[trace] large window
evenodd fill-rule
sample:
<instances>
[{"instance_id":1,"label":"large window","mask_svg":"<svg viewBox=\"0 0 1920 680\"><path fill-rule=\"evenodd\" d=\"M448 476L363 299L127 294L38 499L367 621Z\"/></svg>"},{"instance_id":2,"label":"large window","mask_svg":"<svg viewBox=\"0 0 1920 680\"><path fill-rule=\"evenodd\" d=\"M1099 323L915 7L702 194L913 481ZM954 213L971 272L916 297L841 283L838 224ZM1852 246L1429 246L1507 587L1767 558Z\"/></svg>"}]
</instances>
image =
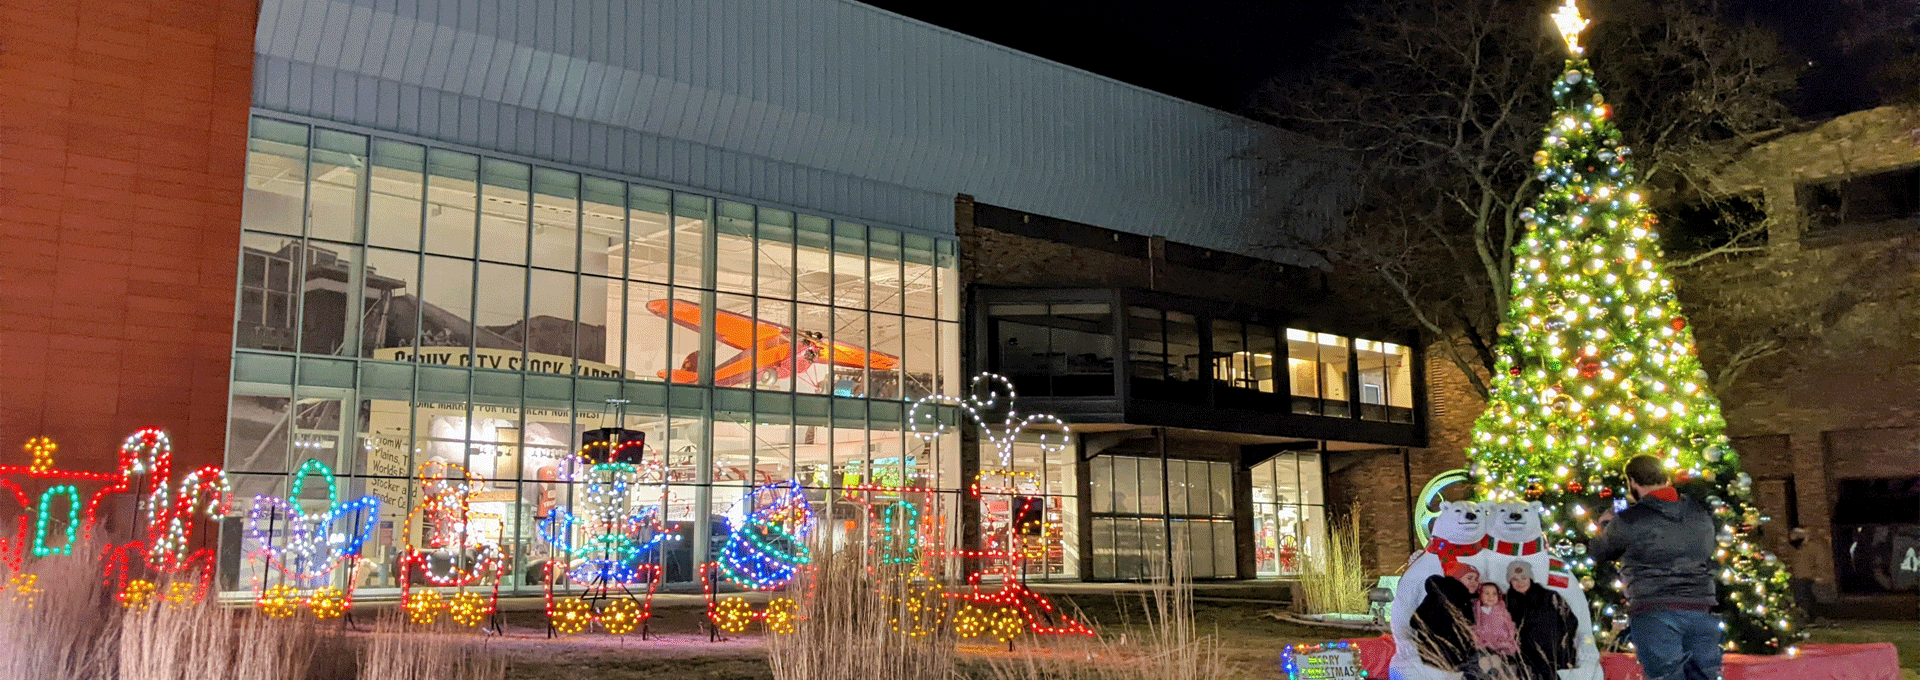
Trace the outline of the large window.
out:
<instances>
[{"instance_id":1,"label":"large window","mask_svg":"<svg viewBox=\"0 0 1920 680\"><path fill-rule=\"evenodd\" d=\"M1079 556L1079 536L1076 467L1071 447L1050 451L1035 441L1021 440L1013 444L1011 465L1002 469L996 461L982 461L981 486L981 533L992 542L1009 542L1011 548L1023 553L1026 576L1044 578L1074 578L1078 576Z\"/></svg>"},{"instance_id":2,"label":"large window","mask_svg":"<svg viewBox=\"0 0 1920 680\"><path fill-rule=\"evenodd\" d=\"M1319 453L1284 453L1253 467L1251 475L1256 573L1263 576L1301 573L1309 566L1309 560L1324 548L1327 534L1325 505L1322 495L1321 459Z\"/></svg>"},{"instance_id":3,"label":"large window","mask_svg":"<svg viewBox=\"0 0 1920 680\"><path fill-rule=\"evenodd\" d=\"M1908 477L1839 479L1833 514L1834 550L1837 578L1842 591L1853 593L1920 592L1920 476Z\"/></svg>"},{"instance_id":4,"label":"large window","mask_svg":"<svg viewBox=\"0 0 1920 680\"><path fill-rule=\"evenodd\" d=\"M1831 182L1801 186L1801 200L1815 230L1848 225L1867 224L1920 217L1920 167L1910 167Z\"/></svg>"},{"instance_id":5,"label":"large window","mask_svg":"<svg viewBox=\"0 0 1920 680\"><path fill-rule=\"evenodd\" d=\"M1110 305L1103 303L1031 303L1027 304L996 304L988 307L994 349L993 364L1000 373L1010 378L1022 395L1099 396L1114 394L1114 332Z\"/></svg>"},{"instance_id":6,"label":"large window","mask_svg":"<svg viewBox=\"0 0 1920 680\"><path fill-rule=\"evenodd\" d=\"M1350 415L1348 380L1351 373L1349 363L1349 339L1344 336L1287 329L1288 364L1294 412L1330 416L1344 417Z\"/></svg>"},{"instance_id":7,"label":"large window","mask_svg":"<svg viewBox=\"0 0 1920 680\"><path fill-rule=\"evenodd\" d=\"M1218 461L1170 460L1121 456L1101 456L1090 460L1093 568L1092 578L1100 580L1148 580L1164 573L1168 551L1181 562L1187 576L1195 578L1234 578L1237 574L1232 501L1232 464Z\"/></svg>"},{"instance_id":8,"label":"large window","mask_svg":"<svg viewBox=\"0 0 1920 680\"><path fill-rule=\"evenodd\" d=\"M950 241L496 159L264 119L256 119L249 157L237 333L240 348L808 394L908 400L949 389L958 365L957 277ZM1061 335L1059 351L1078 357L1113 354L1096 339Z\"/></svg>"},{"instance_id":9,"label":"large window","mask_svg":"<svg viewBox=\"0 0 1920 680\"><path fill-rule=\"evenodd\" d=\"M573 453L599 431L644 436L648 458L661 466L643 498L678 537L659 546L668 581L689 582L740 523L738 503L755 484L798 479L823 516L847 520L879 485L915 503L950 538L961 492L957 434L924 441L905 432L905 401L959 385L957 261L953 241L501 159L256 117L248 157L227 466L242 497L286 495L292 472L308 459L320 459L338 473L341 498L375 495L384 506L357 577L365 589L397 588L394 560L425 530L408 522L420 499L418 475L463 470L475 477L466 529L470 540L498 545L513 562L504 590L529 592L550 553L534 527L556 509L584 498L570 468ZM247 587L245 556L258 546L234 546L221 570L224 588ZM1048 550L1048 572L1060 574L1070 556L1057 540ZM839 541L854 541L860 523L823 522ZM1057 501L1052 512L1071 526L1071 511ZM953 424L959 415L947 407L938 416Z\"/></svg>"},{"instance_id":10,"label":"large window","mask_svg":"<svg viewBox=\"0 0 1920 680\"><path fill-rule=\"evenodd\" d=\"M1411 380L1411 360L1409 348L1403 345L1360 339L1355 339L1354 350L1357 359L1360 415L1364 419L1409 423L1413 422L1413 408Z\"/></svg>"}]
</instances>

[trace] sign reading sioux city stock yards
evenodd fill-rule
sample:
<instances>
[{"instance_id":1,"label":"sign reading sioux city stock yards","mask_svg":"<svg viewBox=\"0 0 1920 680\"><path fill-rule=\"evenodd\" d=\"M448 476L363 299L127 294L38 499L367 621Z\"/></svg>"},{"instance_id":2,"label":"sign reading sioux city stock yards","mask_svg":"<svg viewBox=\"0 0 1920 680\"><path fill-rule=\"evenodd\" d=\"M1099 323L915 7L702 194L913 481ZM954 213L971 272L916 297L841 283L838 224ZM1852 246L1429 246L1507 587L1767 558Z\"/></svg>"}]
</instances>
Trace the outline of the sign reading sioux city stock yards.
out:
<instances>
[{"instance_id":1,"label":"sign reading sioux city stock yards","mask_svg":"<svg viewBox=\"0 0 1920 680\"><path fill-rule=\"evenodd\" d=\"M470 355L465 348L445 348L423 347L417 351L407 348L387 348L375 350L372 358L382 360L503 370L610 378L626 376L626 372L612 365L554 355L530 352L523 357L519 351L485 348L474 349Z\"/></svg>"}]
</instances>

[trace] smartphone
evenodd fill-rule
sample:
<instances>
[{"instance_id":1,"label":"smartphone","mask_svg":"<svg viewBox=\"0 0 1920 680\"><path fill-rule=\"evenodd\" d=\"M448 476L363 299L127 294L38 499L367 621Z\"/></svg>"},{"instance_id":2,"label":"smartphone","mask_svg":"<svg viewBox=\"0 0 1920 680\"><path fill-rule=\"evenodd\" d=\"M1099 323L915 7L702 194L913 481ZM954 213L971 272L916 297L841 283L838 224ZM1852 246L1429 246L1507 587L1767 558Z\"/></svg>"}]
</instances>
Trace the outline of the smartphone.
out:
<instances>
[{"instance_id":1,"label":"smartphone","mask_svg":"<svg viewBox=\"0 0 1920 680\"><path fill-rule=\"evenodd\" d=\"M1627 499L1621 498L1615 498L1613 505L1613 512L1618 513L1625 511L1629 506Z\"/></svg>"}]
</instances>

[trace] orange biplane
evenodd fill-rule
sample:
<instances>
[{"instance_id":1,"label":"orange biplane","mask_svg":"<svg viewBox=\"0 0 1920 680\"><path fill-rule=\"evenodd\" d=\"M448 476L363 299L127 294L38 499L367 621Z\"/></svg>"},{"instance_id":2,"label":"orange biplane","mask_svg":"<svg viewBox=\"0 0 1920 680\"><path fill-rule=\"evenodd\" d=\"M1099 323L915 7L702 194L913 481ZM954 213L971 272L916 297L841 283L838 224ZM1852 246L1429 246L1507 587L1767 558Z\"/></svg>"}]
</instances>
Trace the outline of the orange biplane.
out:
<instances>
[{"instance_id":1,"label":"orange biplane","mask_svg":"<svg viewBox=\"0 0 1920 680\"><path fill-rule=\"evenodd\" d=\"M785 326L753 319L737 313L717 309L712 312L716 342L740 350L740 354L714 366L714 385L733 386L751 383L760 377L785 378L805 372L818 362L841 367L891 371L899 366L899 357L840 342L829 341L821 332L795 330ZM681 300L658 299L645 304L649 311L687 329L699 331L702 309L698 304ZM698 351L688 354L680 369L660 370L657 375L673 383L697 383Z\"/></svg>"}]
</instances>

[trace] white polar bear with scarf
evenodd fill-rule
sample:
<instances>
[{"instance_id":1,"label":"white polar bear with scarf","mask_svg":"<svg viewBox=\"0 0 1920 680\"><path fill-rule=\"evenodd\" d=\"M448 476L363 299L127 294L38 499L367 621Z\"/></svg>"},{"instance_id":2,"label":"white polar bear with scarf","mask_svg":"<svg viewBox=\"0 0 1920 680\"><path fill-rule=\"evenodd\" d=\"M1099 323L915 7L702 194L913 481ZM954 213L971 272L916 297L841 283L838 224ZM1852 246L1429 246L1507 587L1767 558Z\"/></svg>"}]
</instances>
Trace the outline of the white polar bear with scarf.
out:
<instances>
[{"instance_id":1,"label":"white polar bear with scarf","mask_svg":"<svg viewBox=\"0 0 1920 680\"><path fill-rule=\"evenodd\" d=\"M1442 502L1431 532L1432 538L1422 551L1414 554L1398 585L1392 609L1391 631L1395 646L1395 653L1389 665L1390 680L1460 680L1462 674L1453 669L1438 668L1424 663L1418 652L1412 622L1416 610L1426 595L1425 584L1429 577L1443 575L1448 564L1459 563L1481 569L1472 559L1480 551L1486 536L1487 518L1483 507L1478 502Z\"/></svg>"},{"instance_id":2,"label":"white polar bear with scarf","mask_svg":"<svg viewBox=\"0 0 1920 680\"><path fill-rule=\"evenodd\" d=\"M1536 583L1560 595L1577 620L1577 667L1558 671L1563 680L1602 680L1603 674L1591 624L1591 607L1581 587L1562 558L1546 545L1542 521L1548 513L1542 503L1503 502L1484 505L1488 521L1487 533L1480 552L1464 559L1479 570L1485 582L1498 583L1503 591L1508 590L1507 575L1513 562L1524 560L1530 564L1532 573L1543 577Z\"/></svg>"}]
</instances>

